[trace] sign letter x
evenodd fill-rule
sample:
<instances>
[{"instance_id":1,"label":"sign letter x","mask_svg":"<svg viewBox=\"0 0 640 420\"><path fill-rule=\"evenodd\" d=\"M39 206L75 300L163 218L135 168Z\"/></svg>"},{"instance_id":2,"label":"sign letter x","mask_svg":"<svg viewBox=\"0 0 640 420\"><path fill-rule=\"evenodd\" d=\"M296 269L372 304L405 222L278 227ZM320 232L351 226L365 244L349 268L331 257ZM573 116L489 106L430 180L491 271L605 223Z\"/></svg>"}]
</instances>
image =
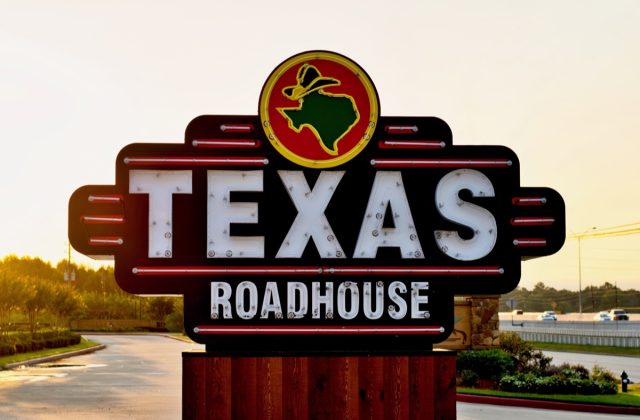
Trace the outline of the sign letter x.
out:
<instances>
[{"instance_id":1,"label":"sign letter x","mask_svg":"<svg viewBox=\"0 0 640 420\"><path fill-rule=\"evenodd\" d=\"M312 192L302 171L277 171L298 213L275 258L300 258L303 253L310 238L312 238L321 258L346 258L344 253L324 213L340 180L344 176L344 171L321 171Z\"/></svg>"}]
</instances>

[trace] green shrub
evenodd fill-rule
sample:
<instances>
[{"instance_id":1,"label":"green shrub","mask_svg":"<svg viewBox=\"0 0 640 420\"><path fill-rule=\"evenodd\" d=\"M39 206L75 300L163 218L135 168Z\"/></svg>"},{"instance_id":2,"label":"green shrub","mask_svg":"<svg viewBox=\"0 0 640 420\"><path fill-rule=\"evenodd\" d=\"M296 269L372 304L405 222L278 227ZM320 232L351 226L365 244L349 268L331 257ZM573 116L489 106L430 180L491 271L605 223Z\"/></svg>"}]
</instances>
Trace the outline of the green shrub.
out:
<instances>
[{"instance_id":1,"label":"green shrub","mask_svg":"<svg viewBox=\"0 0 640 420\"><path fill-rule=\"evenodd\" d=\"M575 377L564 377L560 375L544 376L540 376L532 372L527 372L504 376L499 382L499 386L501 390L511 392L533 393L546 394L581 394L585 395L614 394L617 392L617 385L613 382L589 379L582 379Z\"/></svg>"},{"instance_id":2,"label":"green shrub","mask_svg":"<svg viewBox=\"0 0 640 420\"><path fill-rule=\"evenodd\" d=\"M615 378L614 374L609 370L598 365L594 365L592 371L591 378L596 381L611 382L615 384L619 381Z\"/></svg>"},{"instance_id":3,"label":"green shrub","mask_svg":"<svg viewBox=\"0 0 640 420\"><path fill-rule=\"evenodd\" d=\"M37 351L48 348L53 348L66 347L80 343L82 337L78 334L69 331L65 329L48 329L39 331L32 336L30 332L16 331L6 335L0 343L0 355L10 355L18 353L24 353L32 351Z\"/></svg>"},{"instance_id":4,"label":"green shrub","mask_svg":"<svg viewBox=\"0 0 640 420\"><path fill-rule=\"evenodd\" d=\"M460 385L468 387L472 387L476 385L479 379L479 376L472 370L462 370L460 373Z\"/></svg>"},{"instance_id":5,"label":"green shrub","mask_svg":"<svg viewBox=\"0 0 640 420\"><path fill-rule=\"evenodd\" d=\"M0 356L5 356L12 355L16 353L16 350L15 345L5 344L0 344Z\"/></svg>"},{"instance_id":6,"label":"green shrub","mask_svg":"<svg viewBox=\"0 0 640 420\"><path fill-rule=\"evenodd\" d=\"M182 312L176 311L165 317L165 324L167 329L171 332L184 332L184 316Z\"/></svg>"},{"instance_id":7,"label":"green shrub","mask_svg":"<svg viewBox=\"0 0 640 420\"><path fill-rule=\"evenodd\" d=\"M512 357L503 351L498 349L491 349L489 350L470 350L459 353L457 357L457 370L460 374L466 370L474 371L480 379L489 379L496 380L502 376L514 372L514 363Z\"/></svg>"},{"instance_id":8,"label":"green shrub","mask_svg":"<svg viewBox=\"0 0 640 420\"><path fill-rule=\"evenodd\" d=\"M543 351L535 350L532 345L513 332L500 333L500 348L509 354L514 358L516 369L520 372L532 372L544 374L551 365L552 358L544 355Z\"/></svg>"}]
</instances>

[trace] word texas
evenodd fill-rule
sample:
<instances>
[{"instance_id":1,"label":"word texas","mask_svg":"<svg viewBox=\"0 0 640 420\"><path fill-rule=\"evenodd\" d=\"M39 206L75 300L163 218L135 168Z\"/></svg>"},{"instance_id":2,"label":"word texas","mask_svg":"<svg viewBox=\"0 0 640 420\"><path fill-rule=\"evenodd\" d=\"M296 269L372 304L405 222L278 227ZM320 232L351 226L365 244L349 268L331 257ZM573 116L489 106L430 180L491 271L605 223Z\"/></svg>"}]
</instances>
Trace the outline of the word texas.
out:
<instances>
[{"instance_id":1,"label":"word texas","mask_svg":"<svg viewBox=\"0 0 640 420\"><path fill-rule=\"evenodd\" d=\"M401 171L379 171L375 173L356 243L351 255L346 255L325 213L335 191L339 188L346 171L322 171L311 189L303 172L279 170L278 175L296 210L297 214L274 258L300 258L311 239L322 259L354 258L373 259L380 247L398 247L403 259L421 259L425 258L415 225L411 207L405 191ZM439 250L455 260L464 261L478 260L488 255L496 245L497 227L495 217L485 208L461 199L460 192L467 189L473 197L495 197L494 188L489 178L479 171L471 169L455 169L441 177L435 190L434 205L443 218L468 228L474 233L470 238L461 238L457 231L433 230L433 237ZM207 174L207 242L206 254L208 258L265 258L264 236L232 236L231 224L258 224L258 203L232 201L231 192L263 192L263 171L209 170ZM155 170L131 170L129 176L129 194L148 194L149 206L149 258L172 258L172 210L173 194L192 194L192 170L159 171ZM389 206L393 216L393 226L385 226L384 216Z\"/></svg>"}]
</instances>

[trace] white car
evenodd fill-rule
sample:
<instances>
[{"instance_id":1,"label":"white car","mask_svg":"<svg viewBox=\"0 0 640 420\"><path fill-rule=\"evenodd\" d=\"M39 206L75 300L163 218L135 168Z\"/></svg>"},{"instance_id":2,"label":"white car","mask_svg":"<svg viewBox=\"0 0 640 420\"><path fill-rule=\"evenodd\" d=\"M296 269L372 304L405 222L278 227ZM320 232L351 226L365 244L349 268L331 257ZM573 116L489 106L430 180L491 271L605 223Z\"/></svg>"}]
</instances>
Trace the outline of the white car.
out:
<instances>
[{"instance_id":1,"label":"white car","mask_svg":"<svg viewBox=\"0 0 640 420\"><path fill-rule=\"evenodd\" d=\"M539 315L538 315L537 319L543 321L555 321L557 320L556 313L553 311L544 311L544 312Z\"/></svg>"},{"instance_id":2,"label":"white car","mask_svg":"<svg viewBox=\"0 0 640 420\"><path fill-rule=\"evenodd\" d=\"M611 321L612 319L608 312L606 311L601 311L593 317L593 320L596 321Z\"/></svg>"}]
</instances>

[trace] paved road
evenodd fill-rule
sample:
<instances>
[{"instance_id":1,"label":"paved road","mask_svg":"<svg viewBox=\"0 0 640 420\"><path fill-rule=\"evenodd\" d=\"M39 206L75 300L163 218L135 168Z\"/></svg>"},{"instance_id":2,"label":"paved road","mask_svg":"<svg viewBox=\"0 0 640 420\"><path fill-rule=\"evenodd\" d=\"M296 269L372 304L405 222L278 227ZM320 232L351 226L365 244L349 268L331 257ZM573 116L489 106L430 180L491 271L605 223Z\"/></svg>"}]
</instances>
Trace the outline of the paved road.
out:
<instances>
[{"instance_id":1,"label":"paved road","mask_svg":"<svg viewBox=\"0 0 640 420\"><path fill-rule=\"evenodd\" d=\"M107 345L107 349L86 355L58 361L56 365L68 365L60 368L29 368L0 376L0 419L99 419L103 418L164 419L179 419L181 412L181 352L195 346L161 336L141 336L101 335L87 337Z\"/></svg>"},{"instance_id":2,"label":"paved road","mask_svg":"<svg viewBox=\"0 0 640 420\"><path fill-rule=\"evenodd\" d=\"M636 357L610 356L602 355L564 352L544 351L546 355L553 357L553 364L558 365L563 363L578 364L582 365L590 370L596 365L607 368L618 378L624 369L632 381L636 383L640 383L640 358Z\"/></svg>"},{"instance_id":3,"label":"paved road","mask_svg":"<svg viewBox=\"0 0 640 420\"><path fill-rule=\"evenodd\" d=\"M181 411L181 351L197 346L158 336L139 336L101 335L88 338L107 344L107 349L95 353L55 362L59 367L36 367L10 372L0 372L0 419L117 419L121 418L138 419L179 419ZM506 407L476 404L458 403L458 418L464 420L505 419L533 420L548 419L574 419L578 416L583 420L593 420L627 418L618 416ZM572 359L580 355L570 354Z\"/></svg>"},{"instance_id":4,"label":"paved road","mask_svg":"<svg viewBox=\"0 0 640 420\"><path fill-rule=\"evenodd\" d=\"M578 419L583 420L600 420L631 419L631 416L623 415L619 415L588 413L554 410L546 410L526 408L497 406L493 405L477 404L457 403L457 416L458 420L511 420L515 419L522 420L574 420Z\"/></svg>"}]
</instances>

